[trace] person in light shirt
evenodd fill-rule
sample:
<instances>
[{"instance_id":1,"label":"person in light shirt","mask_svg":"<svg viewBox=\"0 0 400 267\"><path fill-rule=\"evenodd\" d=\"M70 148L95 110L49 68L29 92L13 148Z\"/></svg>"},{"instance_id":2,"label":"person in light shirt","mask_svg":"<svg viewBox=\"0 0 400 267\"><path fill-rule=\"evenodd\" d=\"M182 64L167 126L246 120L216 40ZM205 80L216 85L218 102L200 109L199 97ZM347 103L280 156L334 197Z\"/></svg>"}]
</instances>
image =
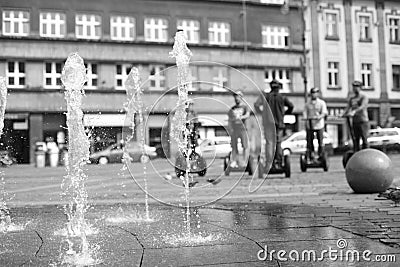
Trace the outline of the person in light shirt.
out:
<instances>
[{"instance_id":1,"label":"person in light shirt","mask_svg":"<svg viewBox=\"0 0 400 267\"><path fill-rule=\"evenodd\" d=\"M313 143L314 139L314 135L316 132L318 143L318 153L319 157L321 156L324 148L323 141L323 136L325 125L325 119L328 114L326 102L319 98L319 90L316 86L310 90L311 100L306 104L303 116L307 121L306 124L306 134L308 158L313 158L314 145Z\"/></svg>"},{"instance_id":2,"label":"person in light shirt","mask_svg":"<svg viewBox=\"0 0 400 267\"><path fill-rule=\"evenodd\" d=\"M243 167L243 163L247 161L249 155L248 142L248 138L245 120L249 118L250 114L247 107L242 103L243 99L243 93L240 91L238 91L233 94L235 102L235 105L231 107L228 113L228 128L231 138L232 156L231 167L235 168L239 167ZM241 144L243 148L243 161L239 161L238 143L238 139L241 139Z\"/></svg>"}]
</instances>

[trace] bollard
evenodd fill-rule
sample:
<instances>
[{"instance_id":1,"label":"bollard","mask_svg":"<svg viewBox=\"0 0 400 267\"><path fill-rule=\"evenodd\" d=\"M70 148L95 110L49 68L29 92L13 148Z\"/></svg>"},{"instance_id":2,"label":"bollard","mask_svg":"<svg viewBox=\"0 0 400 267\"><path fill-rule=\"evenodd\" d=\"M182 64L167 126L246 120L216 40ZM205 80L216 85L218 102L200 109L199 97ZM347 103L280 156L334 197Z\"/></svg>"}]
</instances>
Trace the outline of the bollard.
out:
<instances>
[{"instance_id":1,"label":"bollard","mask_svg":"<svg viewBox=\"0 0 400 267\"><path fill-rule=\"evenodd\" d=\"M43 151L36 151L35 154L35 167L40 168L41 168L45 167L46 159L46 153Z\"/></svg>"}]
</instances>

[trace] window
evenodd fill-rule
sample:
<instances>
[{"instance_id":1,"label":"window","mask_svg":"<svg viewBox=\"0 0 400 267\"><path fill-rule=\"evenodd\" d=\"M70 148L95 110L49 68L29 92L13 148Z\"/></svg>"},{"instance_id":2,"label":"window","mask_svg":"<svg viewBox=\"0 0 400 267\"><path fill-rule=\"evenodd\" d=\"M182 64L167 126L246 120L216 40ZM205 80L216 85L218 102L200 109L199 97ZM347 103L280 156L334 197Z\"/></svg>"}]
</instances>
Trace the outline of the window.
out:
<instances>
[{"instance_id":1,"label":"window","mask_svg":"<svg viewBox=\"0 0 400 267\"><path fill-rule=\"evenodd\" d=\"M145 35L145 39L146 41L155 42L167 42L168 38L168 24L166 19L156 18L145 18L144 25Z\"/></svg>"},{"instance_id":2,"label":"window","mask_svg":"<svg viewBox=\"0 0 400 267\"><path fill-rule=\"evenodd\" d=\"M61 80L61 76L63 64L60 62L46 62L44 65L44 88L54 89L61 88L62 83Z\"/></svg>"},{"instance_id":3,"label":"window","mask_svg":"<svg viewBox=\"0 0 400 267\"><path fill-rule=\"evenodd\" d=\"M178 20L177 25L177 29L179 29L183 30L184 33L188 43L199 43L200 37L200 24L198 21L194 20Z\"/></svg>"},{"instance_id":4,"label":"window","mask_svg":"<svg viewBox=\"0 0 400 267\"><path fill-rule=\"evenodd\" d=\"M75 29L77 38L86 39L100 39L101 35L101 17L97 15L82 14L78 14L77 16L76 14L76 27Z\"/></svg>"},{"instance_id":5,"label":"window","mask_svg":"<svg viewBox=\"0 0 400 267\"><path fill-rule=\"evenodd\" d=\"M370 41L371 39L371 32L370 34L371 26L371 17L367 15L360 15L359 17L360 35L360 40L365 41Z\"/></svg>"},{"instance_id":6,"label":"window","mask_svg":"<svg viewBox=\"0 0 400 267\"><path fill-rule=\"evenodd\" d=\"M164 68L164 66L156 65L152 65L154 66L150 66L150 74L149 78L150 82L150 88L148 89L155 90L161 90L165 89L165 73L163 72Z\"/></svg>"},{"instance_id":7,"label":"window","mask_svg":"<svg viewBox=\"0 0 400 267\"><path fill-rule=\"evenodd\" d=\"M9 88L24 88L25 86L25 62L9 61L7 64L6 74Z\"/></svg>"},{"instance_id":8,"label":"window","mask_svg":"<svg viewBox=\"0 0 400 267\"><path fill-rule=\"evenodd\" d=\"M274 79L275 79L282 83L282 92L290 92L291 84L291 74L290 70L284 69L268 69L270 70L265 70L265 76L264 78L265 88L269 89L270 88L269 83Z\"/></svg>"},{"instance_id":9,"label":"window","mask_svg":"<svg viewBox=\"0 0 400 267\"><path fill-rule=\"evenodd\" d=\"M262 45L265 47L281 48L288 47L289 37L289 30L287 27L269 26L263 25L262 28Z\"/></svg>"},{"instance_id":10,"label":"window","mask_svg":"<svg viewBox=\"0 0 400 267\"><path fill-rule=\"evenodd\" d=\"M110 22L111 32L111 39L114 40L130 41L134 40L135 36L135 20L133 17L121 16L111 16Z\"/></svg>"},{"instance_id":11,"label":"window","mask_svg":"<svg viewBox=\"0 0 400 267\"><path fill-rule=\"evenodd\" d=\"M29 32L29 22L30 16L29 12L8 10L9 11L3 11L3 26L2 24L3 31L3 35L12 36L28 36Z\"/></svg>"},{"instance_id":12,"label":"window","mask_svg":"<svg viewBox=\"0 0 400 267\"><path fill-rule=\"evenodd\" d=\"M361 76L364 90L365 89L372 89L372 64L362 63L361 66Z\"/></svg>"},{"instance_id":13,"label":"window","mask_svg":"<svg viewBox=\"0 0 400 267\"><path fill-rule=\"evenodd\" d=\"M327 12L326 15L326 37L329 38L333 38L337 39L338 37L338 15L335 13Z\"/></svg>"},{"instance_id":14,"label":"window","mask_svg":"<svg viewBox=\"0 0 400 267\"><path fill-rule=\"evenodd\" d=\"M392 70L393 86L393 90L398 91L400 91L400 65L392 65Z\"/></svg>"},{"instance_id":15,"label":"window","mask_svg":"<svg viewBox=\"0 0 400 267\"><path fill-rule=\"evenodd\" d=\"M231 37L230 36L230 25L229 23L221 22L209 22L209 26L208 30L209 34L209 42L210 44L223 45L229 45Z\"/></svg>"},{"instance_id":16,"label":"window","mask_svg":"<svg viewBox=\"0 0 400 267\"><path fill-rule=\"evenodd\" d=\"M228 69L216 68L214 71L215 74L213 78L213 82L214 84L212 89L214 90L212 91L224 91L228 90L226 89L228 85L227 70Z\"/></svg>"},{"instance_id":17,"label":"window","mask_svg":"<svg viewBox=\"0 0 400 267\"><path fill-rule=\"evenodd\" d=\"M87 68L87 77L88 79L86 83L84 88L87 89L97 89L98 83L98 77L97 64L91 63L85 63L85 67Z\"/></svg>"},{"instance_id":18,"label":"window","mask_svg":"<svg viewBox=\"0 0 400 267\"><path fill-rule=\"evenodd\" d=\"M40 36L45 37L56 37L61 38L65 36L66 30L66 19L65 14L59 13L47 12L43 12L45 13L40 13Z\"/></svg>"},{"instance_id":19,"label":"window","mask_svg":"<svg viewBox=\"0 0 400 267\"><path fill-rule=\"evenodd\" d=\"M339 86L339 63L337 62L328 62L328 88L338 88Z\"/></svg>"},{"instance_id":20,"label":"window","mask_svg":"<svg viewBox=\"0 0 400 267\"><path fill-rule=\"evenodd\" d=\"M125 82L128 77L129 74L132 67L132 65L126 64L117 64L116 67L116 74L115 79L116 77L116 83L115 88L118 89L125 89Z\"/></svg>"},{"instance_id":21,"label":"window","mask_svg":"<svg viewBox=\"0 0 400 267\"><path fill-rule=\"evenodd\" d=\"M390 42L400 42L399 33L400 18L389 18L389 30Z\"/></svg>"}]
</instances>

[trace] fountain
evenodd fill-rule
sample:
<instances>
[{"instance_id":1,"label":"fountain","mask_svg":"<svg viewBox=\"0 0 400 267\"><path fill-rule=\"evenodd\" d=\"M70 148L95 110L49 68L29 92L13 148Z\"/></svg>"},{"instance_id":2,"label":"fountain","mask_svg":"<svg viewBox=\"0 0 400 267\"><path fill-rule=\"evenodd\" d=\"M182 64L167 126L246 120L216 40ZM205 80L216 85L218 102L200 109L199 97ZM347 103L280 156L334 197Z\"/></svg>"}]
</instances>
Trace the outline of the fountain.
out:
<instances>
[{"instance_id":1,"label":"fountain","mask_svg":"<svg viewBox=\"0 0 400 267\"><path fill-rule=\"evenodd\" d=\"M7 205L6 201L8 195L5 189L4 171L0 171L0 199L0 232L7 232L9 227L11 224L11 219ZM4 123L4 118L6 106L7 98L7 93L6 80L4 77L0 77L0 138L3 133Z\"/></svg>"},{"instance_id":2,"label":"fountain","mask_svg":"<svg viewBox=\"0 0 400 267\"><path fill-rule=\"evenodd\" d=\"M190 184L189 176L190 160L189 156L190 152L188 147L189 131L186 126L187 110L189 106L188 89L188 85L189 63L192 53L188 48L186 44L186 39L183 31L178 31L175 36L175 40L172 51L170 52L170 56L176 59L178 71L177 84L178 82L178 100L174 116L172 120L172 138L177 142L179 151L186 156L186 167L185 176L179 176L185 187L184 194L185 192L186 212L186 232L189 237L190 235L190 201L189 197L190 191L189 182Z\"/></svg>"},{"instance_id":3,"label":"fountain","mask_svg":"<svg viewBox=\"0 0 400 267\"><path fill-rule=\"evenodd\" d=\"M83 94L84 96L83 86L87 79L85 66L82 58L76 53L71 53L67 59L63 70L61 79L66 89L65 94L65 98L67 102L67 123L69 140L68 159L68 163L66 167L67 174L64 178L61 186L63 190L62 195L68 204L64 205L64 209L67 219L67 233L66 240L68 244L68 249L63 260L66 264L90 265L99 263L100 261L94 258L95 249L91 248L87 238L87 233L90 229L85 219L85 214L88 208L87 200L88 196L85 186L85 182L87 177L82 168L86 163L89 157L89 141L84 129L83 122L83 113L81 108ZM75 252L73 241L73 237L80 237L81 241L80 246L80 252Z\"/></svg>"},{"instance_id":4,"label":"fountain","mask_svg":"<svg viewBox=\"0 0 400 267\"><path fill-rule=\"evenodd\" d=\"M140 144L142 155L140 160L143 167L144 182L145 202L145 219L138 215L118 218L107 218L107 221L115 223L121 222L132 221L138 222L141 221L151 222L155 220L150 217L148 200L149 200L147 185L147 168L146 164L149 160L145 150L144 120L143 115L143 110L142 89L140 85L139 69L134 66L131 70L125 83L125 87L127 96L127 102L123 105L126 112L126 120L129 126L129 133L127 137L123 138L125 144L123 156L124 169L129 169L127 165L133 161L128 151L132 144L129 142L133 140L135 133L135 127L136 113L139 118L139 124L138 124ZM123 213L122 208L119 208L119 212Z\"/></svg>"}]
</instances>

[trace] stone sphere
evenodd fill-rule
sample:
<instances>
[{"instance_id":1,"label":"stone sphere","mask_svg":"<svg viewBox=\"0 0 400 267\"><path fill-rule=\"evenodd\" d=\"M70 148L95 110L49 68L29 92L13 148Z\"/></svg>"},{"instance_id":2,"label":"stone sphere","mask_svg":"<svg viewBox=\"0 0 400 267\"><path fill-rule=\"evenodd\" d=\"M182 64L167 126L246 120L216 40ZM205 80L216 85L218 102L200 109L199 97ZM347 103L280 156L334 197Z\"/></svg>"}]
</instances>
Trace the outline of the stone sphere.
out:
<instances>
[{"instance_id":1,"label":"stone sphere","mask_svg":"<svg viewBox=\"0 0 400 267\"><path fill-rule=\"evenodd\" d=\"M347 163L345 173L346 171L346 178L348 183L355 193L377 193L385 191L392 183L394 179L394 171L392 162L386 154L376 149L364 149L354 154Z\"/></svg>"}]
</instances>

